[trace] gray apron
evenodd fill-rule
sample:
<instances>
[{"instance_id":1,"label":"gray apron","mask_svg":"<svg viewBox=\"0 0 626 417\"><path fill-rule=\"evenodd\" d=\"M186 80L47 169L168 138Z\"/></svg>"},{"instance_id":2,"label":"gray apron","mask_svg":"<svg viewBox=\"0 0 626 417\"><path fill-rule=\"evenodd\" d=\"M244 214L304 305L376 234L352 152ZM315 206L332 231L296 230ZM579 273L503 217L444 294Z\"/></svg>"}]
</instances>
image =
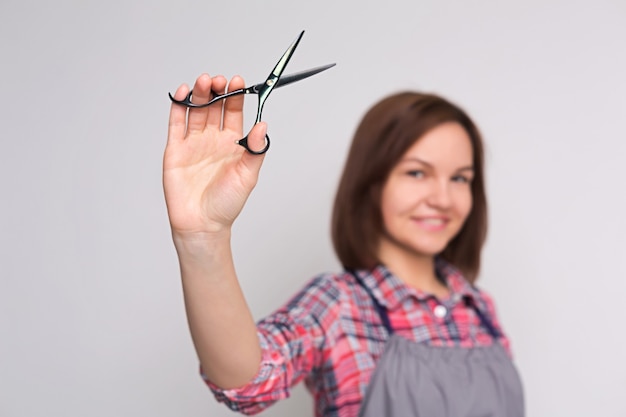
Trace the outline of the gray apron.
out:
<instances>
[{"instance_id":1,"label":"gray apron","mask_svg":"<svg viewBox=\"0 0 626 417\"><path fill-rule=\"evenodd\" d=\"M359 413L361 417L524 417L524 406L522 386L519 376L505 350L497 340L501 335L489 319L472 302L471 304L480 319L482 325L494 339L493 345L473 348L451 347L437 347L411 341L394 333L385 308L380 305L367 286L353 273L357 280L370 296L390 337L373 373Z\"/></svg>"}]
</instances>

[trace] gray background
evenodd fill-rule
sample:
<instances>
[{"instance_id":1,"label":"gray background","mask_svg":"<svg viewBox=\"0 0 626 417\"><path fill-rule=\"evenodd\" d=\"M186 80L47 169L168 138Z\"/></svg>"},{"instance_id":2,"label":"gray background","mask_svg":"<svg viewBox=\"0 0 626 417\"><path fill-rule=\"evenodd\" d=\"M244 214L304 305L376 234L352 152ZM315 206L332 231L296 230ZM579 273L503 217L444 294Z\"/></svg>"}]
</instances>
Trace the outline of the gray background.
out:
<instances>
[{"instance_id":1,"label":"gray background","mask_svg":"<svg viewBox=\"0 0 626 417\"><path fill-rule=\"evenodd\" d=\"M160 181L169 105L166 93L203 72L241 75L249 82L261 82L282 52L302 28L307 31L286 72L337 61L337 68L272 94L265 112L273 142L257 186L235 227L233 243L239 275L256 318L270 313L317 272L339 270L329 241L329 215L335 187L353 130L366 109L382 96L406 88L440 93L465 107L483 129L487 143L491 227L480 284L495 296L502 321L513 341L514 354L526 387L528 416L626 416L626 339L623 304L626 291L624 170L626 103L626 3L622 0L580 1L313 1L300 4L294 1L73 1L39 2L0 0L0 74L2 147L0 151L0 416L231 416L230 411L215 402L197 374L197 363L185 321L176 257L171 241ZM311 400L301 386L290 399L265 412L269 416L312 415ZM245 107L250 124L256 102L251 98Z\"/></svg>"}]
</instances>

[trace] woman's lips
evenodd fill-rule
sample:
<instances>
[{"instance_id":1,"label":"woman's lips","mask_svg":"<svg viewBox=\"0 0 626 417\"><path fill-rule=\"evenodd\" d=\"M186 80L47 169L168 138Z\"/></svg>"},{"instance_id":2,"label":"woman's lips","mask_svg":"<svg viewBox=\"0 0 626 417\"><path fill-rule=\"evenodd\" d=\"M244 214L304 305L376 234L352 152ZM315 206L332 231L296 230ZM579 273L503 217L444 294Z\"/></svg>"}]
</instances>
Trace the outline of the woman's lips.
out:
<instances>
[{"instance_id":1,"label":"woman's lips","mask_svg":"<svg viewBox=\"0 0 626 417\"><path fill-rule=\"evenodd\" d=\"M422 228L429 231L439 231L444 230L449 220L449 219L442 217L422 217L418 218L414 218L414 221Z\"/></svg>"}]
</instances>

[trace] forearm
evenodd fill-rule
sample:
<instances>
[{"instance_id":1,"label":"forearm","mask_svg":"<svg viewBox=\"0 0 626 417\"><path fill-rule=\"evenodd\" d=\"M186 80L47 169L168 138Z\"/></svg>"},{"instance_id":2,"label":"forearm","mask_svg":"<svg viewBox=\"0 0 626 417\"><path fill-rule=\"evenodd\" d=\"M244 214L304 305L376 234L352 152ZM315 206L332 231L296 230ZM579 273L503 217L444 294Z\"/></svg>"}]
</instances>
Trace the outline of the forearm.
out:
<instances>
[{"instance_id":1,"label":"forearm","mask_svg":"<svg viewBox=\"0 0 626 417\"><path fill-rule=\"evenodd\" d=\"M230 244L230 231L225 231L221 235L192 240L174 236L174 240L179 258L186 310L192 338L204 372L210 381L224 389L240 387L248 382L258 371L261 358L261 351L254 321L237 279L234 267Z\"/></svg>"}]
</instances>

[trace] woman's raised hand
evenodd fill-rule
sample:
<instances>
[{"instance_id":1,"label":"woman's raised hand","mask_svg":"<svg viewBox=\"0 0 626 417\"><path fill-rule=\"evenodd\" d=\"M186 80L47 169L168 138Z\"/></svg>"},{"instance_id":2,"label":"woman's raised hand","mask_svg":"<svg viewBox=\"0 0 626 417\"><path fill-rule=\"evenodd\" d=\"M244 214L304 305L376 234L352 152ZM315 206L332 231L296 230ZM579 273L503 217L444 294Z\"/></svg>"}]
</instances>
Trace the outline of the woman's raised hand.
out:
<instances>
[{"instance_id":1,"label":"woman's raised hand","mask_svg":"<svg viewBox=\"0 0 626 417\"><path fill-rule=\"evenodd\" d=\"M170 112L168 138L163 165L163 182L168 213L173 234L178 239L201 240L212 234L228 231L239 213L257 181L264 155L252 155L235 142L243 137L243 94L224 100L223 106L219 103L203 108L188 108L173 103ZM197 79L193 89L192 102L197 103L208 102L212 93L223 94L227 87L227 80L222 76L211 77L205 73ZM250 132L248 139L251 149L262 149L265 143L266 124L260 121ZM244 80L236 75L228 84L228 92L244 87ZM182 84L173 96L177 99L183 99L189 92L188 86Z\"/></svg>"},{"instance_id":2,"label":"woman's raised hand","mask_svg":"<svg viewBox=\"0 0 626 417\"><path fill-rule=\"evenodd\" d=\"M237 280L230 244L231 226L256 183L264 156L251 154L235 142L243 137L243 96L239 95L204 108L188 108L173 103L170 112L168 140L163 161L163 179L165 195L174 243L178 252L186 310L193 341L205 375L213 382L225 388L240 386L251 379L258 370L261 357L261 351L254 321ZM223 94L227 86L227 80L221 76L212 78L205 74L200 76L194 84L192 102L206 104L212 93ZM266 124L258 123L248 135L249 145L254 149L261 149L265 143ZM234 76L228 86L229 91L243 87L243 79ZM174 99L183 99L190 89L184 84L175 92Z\"/></svg>"}]
</instances>

